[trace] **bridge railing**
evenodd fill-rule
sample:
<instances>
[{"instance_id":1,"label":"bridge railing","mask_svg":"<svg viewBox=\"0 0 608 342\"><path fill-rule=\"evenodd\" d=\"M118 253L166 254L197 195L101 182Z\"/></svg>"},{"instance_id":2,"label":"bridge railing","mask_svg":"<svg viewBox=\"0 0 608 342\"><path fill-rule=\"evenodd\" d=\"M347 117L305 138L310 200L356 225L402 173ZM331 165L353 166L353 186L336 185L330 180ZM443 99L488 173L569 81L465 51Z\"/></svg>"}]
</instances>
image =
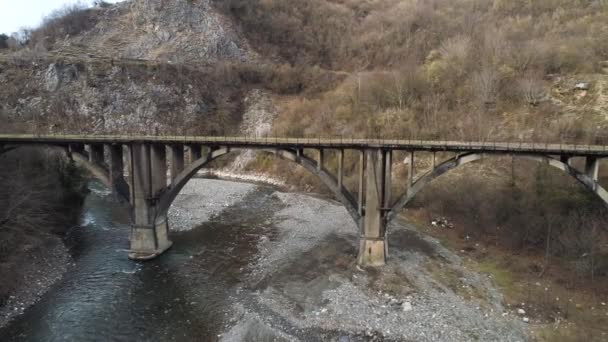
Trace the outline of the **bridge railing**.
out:
<instances>
[{"instance_id":1,"label":"bridge railing","mask_svg":"<svg viewBox=\"0 0 608 342\"><path fill-rule=\"evenodd\" d=\"M500 142L496 141L463 141L441 140L387 139L366 139L337 135L326 137L319 136L311 137L283 137L276 135L226 136L152 135L139 136L125 135L83 135L59 133L38 134L0 134L0 140L18 140L23 141L46 140L84 142L88 143L99 141L105 142L120 141L147 141L193 143L204 143L253 144L276 145L283 144L314 148L315 146L340 147L356 146L385 147L404 149L418 149L422 147L426 147L437 150L442 150L513 151L549 151L563 153L590 152L608 152L608 145L595 145L558 142L560 143L548 143L513 141Z\"/></svg>"}]
</instances>

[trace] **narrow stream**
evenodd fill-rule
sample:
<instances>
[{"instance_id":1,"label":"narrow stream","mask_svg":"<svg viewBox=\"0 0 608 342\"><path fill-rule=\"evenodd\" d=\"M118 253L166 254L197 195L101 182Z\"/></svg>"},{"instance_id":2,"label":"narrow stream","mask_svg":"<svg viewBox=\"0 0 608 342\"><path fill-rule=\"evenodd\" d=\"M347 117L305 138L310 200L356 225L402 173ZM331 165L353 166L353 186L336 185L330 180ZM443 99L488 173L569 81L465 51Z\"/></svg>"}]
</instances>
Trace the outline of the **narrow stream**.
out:
<instances>
[{"instance_id":1,"label":"narrow stream","mask_svg":"<svg viewBox=\"0 0 608 342\"><path fill-rule=\"evenodd\" d=\"M99 184L91 183L91 192L86 200L81 225L70 231L67 239L74 261L67 274L36 304L0 331L0 341L182 341L186 340L215 341L225 326L231 301L238 297L236 287L246 272L245 267L255 254L257 242L261 235L272 233L267 221L280 204L272 195L274 189L261 186L198 228L190 231L172 234L173 248L157 260L145 263L136 263L127 259L129 224L129 214L125 206L119 203Z\"/></svg>"}]
</instances>

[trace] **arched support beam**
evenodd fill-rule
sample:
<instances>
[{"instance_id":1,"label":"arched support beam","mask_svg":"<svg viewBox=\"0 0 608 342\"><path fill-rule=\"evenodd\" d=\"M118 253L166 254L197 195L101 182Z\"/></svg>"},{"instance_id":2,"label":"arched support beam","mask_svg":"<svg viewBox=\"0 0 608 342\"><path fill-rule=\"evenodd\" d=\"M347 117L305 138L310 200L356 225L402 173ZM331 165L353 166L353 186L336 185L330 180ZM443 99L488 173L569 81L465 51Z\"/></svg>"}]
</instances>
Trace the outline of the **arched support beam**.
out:
<instances>
[{"instance_id":1,"label":"arched support beam","mask_svg":"<svg viewBox=\"0 0 608 342\"><path fill-rule=\"evenodd\" d=\"M110 178L109 172L102 167L98 165L91 163L86 155L78 153L72 152L71 155L73 160L86 169L96 178L103 184L110 189L112 188ZM43 146L62 153L66 153L66 148L61 146L49 145ZM25 146L13 146L7 147L0 151L0 155L4 153L9 152L16 149Z\"/></svg>"},{"instance_id":2,"label":"arched support beam","mask_svg":"<svg viewBox=\"0 0 608 342\"><path fill-rule=\"evenodd\" d=\"M86 169L97 179L109 189L112 189L112 184L111 184L109 172L104 168L96 164L91 163L88 157L79 153L72 152L71 155L74 161L76 161L80 165Z\"/></svg>"},{"instance_id":3,"label":"arched support beam","mask_svg":"<svg viewBox=\"0 0 608 342\"><path fill-rule=\"evenodd\" d=\"M160 197L157 208L156 220L165 220L169 209L171 205L177 196L190 179L195 176L199 170L211 162L231 152L230 148L221 148L210 152L203 158L201 158L192 162L180 173L172 181L170 185L164 193Z\"/></svg>"},{"instance_id":4,"label":"arched support beam","mask_svg":"<svg viewBox=\"0 0 608 342\"><path fill-rule=\"evenodd\" d=\"M17 148L19 146L0 146L0 155L1 155L5 153L9 152Z\"/></svg>"},{"instance_id":5,"label":"arched support beam","mask_svg":"<svg viewBox=\"0 0 608 342\"><path fill-rule=\"evenodd\" d=\"M350 192L343 186L339 186L337 178L324 168L319 168L317 162L294 151L288 150L281 150L265 149L260 151L273 154L283 159L297 163L316 176L328 187L346 208L357 224L359 224L360 216L357 210L357 206L356 201ZM157 216L157 220L165 220L168 211L171 205L177 196L190 179L202 168L211 162L234 151L238 151L242 149L230 149L224 147L211 152L206 156L193 162L176 177L168 188L166 192L161 195L158 206Z\"/></svg>"},{"instance_id":6,"label":"arched support beam","mask_svg":"<svg viewBox=\"0 0 608 342\"><path fill-rule=\"evenodd\" d=\"M424 188L435 179L451 170L472 162L487 158L488 154L471 153L467 153L452 158L440 164L435 168L414 182L412 186L403 194L391 208L387 218L388 222L395 218L400 211ZM608 192L602 187L592 178L577 170L566 163L549 156L523 155L519 155L519 157L548 165L558 169L574 178L586 188L598 196L608 208Z\"/></svg>"},{"instance_id":7,"label":"arched support beam","mask_svg":"<svg viewBox=\"0 0 608 342\"><path fill-rule=\"evenodd\" d=\"M341 183L337 176L334 175L315 161L301 154L297 155L297 151L285 150L263 150L266 152L274 154L283 159L294 162L305 168L306 170L320 178L327 188L329 188L336 197L345 207L357 225L361 218L361 217L358 211L358 206L355 198ZM324 159L320 158L320 162Z\"/></svg>"}]
</instances>

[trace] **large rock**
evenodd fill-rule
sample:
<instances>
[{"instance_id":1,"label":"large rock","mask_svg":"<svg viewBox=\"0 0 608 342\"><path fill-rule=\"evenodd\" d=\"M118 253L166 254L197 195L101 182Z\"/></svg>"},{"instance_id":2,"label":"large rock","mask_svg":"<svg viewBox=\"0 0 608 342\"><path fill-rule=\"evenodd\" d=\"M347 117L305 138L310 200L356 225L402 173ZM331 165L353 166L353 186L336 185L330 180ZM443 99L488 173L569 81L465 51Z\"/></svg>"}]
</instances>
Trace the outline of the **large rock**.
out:
<instances>
[{"instance_id":1,"label":"large rock","mask_svg":"<svg viewBox=\"0 0 608 342\"><path fill-rule=\"evenodd\" d=\"M57 90L64 84L66 84L78 78L78 72L75 66L71 65L63 65L54 63L49 65L44 75L44 86L46 90L52 92Z\"/></svg>"}]
</instances>

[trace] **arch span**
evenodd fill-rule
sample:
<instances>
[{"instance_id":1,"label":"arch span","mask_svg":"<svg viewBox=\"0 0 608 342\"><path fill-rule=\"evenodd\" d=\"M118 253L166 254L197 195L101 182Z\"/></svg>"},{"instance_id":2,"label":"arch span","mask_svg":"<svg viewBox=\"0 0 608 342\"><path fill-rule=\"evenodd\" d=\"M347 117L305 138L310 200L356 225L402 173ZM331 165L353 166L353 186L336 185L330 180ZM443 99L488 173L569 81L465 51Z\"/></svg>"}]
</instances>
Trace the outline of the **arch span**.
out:
<instances>
[{"instance_id":1,"label":"arch span","mask_svg":"<svg viewBox=\"0 0 608 342\"><path fill-rule=\"evenodd\" d=\"M71 152L72 157L78 164L82 166L86 169L96 178L109 189L112 189L112 185L111 182L109 172L102 167L98 165L91 163L85 155L75 152Z\"/></svg>"},{"instance_id":2,"label":"arch span","mask_svg":"<svg viewBox=\"0 0 608 342\"><path fill-rule=\"evenodd\" d=\"M303 167L308 171L318 177L332 192L345 207L354 220L358 225L361 218L357 209L357 203L353 195L343 186L339 186L336 177L324 168L318 168L317 162L295 151L286 149L260 149L259 151L272 154L282 159L293 162ZM164 220L171 205L179 193L187 183L198 171L211 162L232 152L245 150L238 148L230 148L224 147L210 152L204 157L197 160L184 169L172 182L165 192L160 197L156 215L156 220Z\"/></svg>"},{"instance_id":3,"label":"arch span","mask_svg":"<svg viewBox=\"0 0 608 342\"><path fill-rule=\"evenodd\" d=\"M105 169L101 166L90 162L87 156L81 153L74 151L68 152L66 148L61 146L53 145L42 145L46 148L71 156L72 159L88 171L105 186L111 190L112 186L110 178L109 171ZM0 155L1 155L25 146L19 145L7 147L0 149Z\"/></svg>"},{"instance_id":4,"label":"arch span","mask_svg":"<svg viewBox=\"0 0 608 342\"><path fill-rule=\"evenodd\" d=\"M399 198L391 208L387 218L387 222L393 220L402 209L423 189L430 183L437 178L451 170L455 169L466 164L474 162L488 157L488 154L478 153L464 153L441 163L434 169L428 172L413 183L411 187ZM608 208L608 192L600 184L590 177L567 164L550 156L526 155L519 155L518 157L531 160L551 166L573 177L587 189L599 197Z\"/></svg>"}]
</instances>

